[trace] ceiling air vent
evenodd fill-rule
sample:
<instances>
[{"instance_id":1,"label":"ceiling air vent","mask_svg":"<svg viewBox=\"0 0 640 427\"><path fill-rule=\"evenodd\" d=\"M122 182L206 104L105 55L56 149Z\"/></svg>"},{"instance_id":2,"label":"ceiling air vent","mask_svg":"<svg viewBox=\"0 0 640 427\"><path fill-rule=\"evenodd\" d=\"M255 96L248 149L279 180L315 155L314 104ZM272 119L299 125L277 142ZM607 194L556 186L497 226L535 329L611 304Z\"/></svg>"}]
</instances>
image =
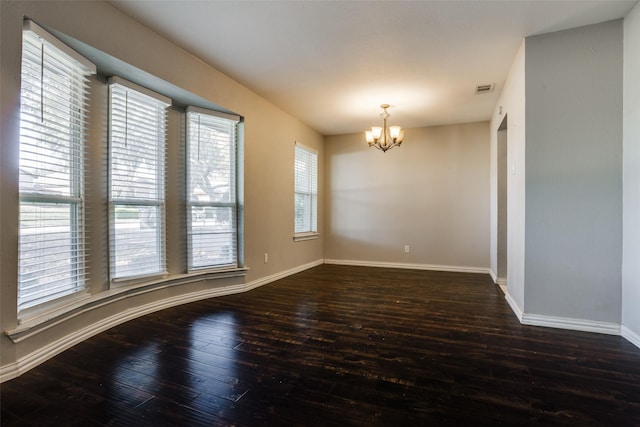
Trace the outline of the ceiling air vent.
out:
<instances>
[{"instance_id":1,"label":"ceiling air vent","mask_svg":"<svg viewBox=\"0 0 640 427\"><path fill-rule=\"evenodd\" d=\"M480 85L477 85L475 90L475 94L480 94L489 93L493 92L495 84L484 84Z\"/></svg>"}]
</instances>

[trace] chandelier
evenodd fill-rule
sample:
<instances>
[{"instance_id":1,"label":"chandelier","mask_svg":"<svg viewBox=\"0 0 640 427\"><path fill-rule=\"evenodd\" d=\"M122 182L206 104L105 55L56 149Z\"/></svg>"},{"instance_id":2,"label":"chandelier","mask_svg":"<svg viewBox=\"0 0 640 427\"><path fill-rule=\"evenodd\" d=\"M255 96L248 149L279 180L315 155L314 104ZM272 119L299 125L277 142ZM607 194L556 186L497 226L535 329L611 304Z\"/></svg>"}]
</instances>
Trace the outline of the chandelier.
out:
<instances>
[{"instance_id":1,"label":"chandelier","mask_svg":"<svg viewBox=\"0 0 640 427\"><path fill-rule=\"evenodd\" d=\"M380 115L383 121L383 127L372 127L370 131L365 132L366 141L368 142L369 148L373 146L384 152L396 146L400 146L403 140L404 132L400 126L391 126L387 129L387 119L391 116L386 110L391 106L388 104L382 104L380 107L384 110Z\"/></svg>"}]
</instances>

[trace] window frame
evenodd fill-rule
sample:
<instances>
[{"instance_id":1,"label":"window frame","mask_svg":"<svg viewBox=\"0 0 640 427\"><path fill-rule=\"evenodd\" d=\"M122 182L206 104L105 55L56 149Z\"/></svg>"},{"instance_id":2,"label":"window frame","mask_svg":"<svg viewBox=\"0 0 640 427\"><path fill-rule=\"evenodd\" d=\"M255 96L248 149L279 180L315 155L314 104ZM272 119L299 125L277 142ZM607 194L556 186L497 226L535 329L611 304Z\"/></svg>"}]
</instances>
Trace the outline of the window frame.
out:
<instances>
[{"instance_id":1,"label":"window frame","mask_svg":"<svg viewBox=\"0 0 640 427\"><path fill-rule=\"evenodd\" d=\"M318 151L296 141L294 147L294 241L302 241L306 240L317 239L319 235L318 228ZM296 211L298 208L298 195L302 195L309 198L309 211L305 208L304 216L308 216L309 225L308 229L298 230L296 222ZM307 173L306 180L308 185L306 190L298 187L300 169L297 162L304 162L303 158L299 157L299 153L308 156L311 163L306 163Z\"/></svg>"},{"instance_id":2,"label":"window frame","mask_svg":"<svg viewBox=\"0 0 640 427\"><path fill-rule=\"evenodd\" d=\"M241 261L241 241L239 207L240 202L239 149L239 126L241 122L241 116L193 106L188 106L185 113L186 131L185 148L186 166L185 174L186 180L185 215L187 220L186 225L185 236L187 243L187 273L211 270L223 270L239 268ZM191 154L192 144L197 143L198 150L203 142L200 134L201 126L207 126L214 127L218 124L224 126L224 121L232 127L232 134L228 141L223 141L230 143L229 156L229 163L223 165L228 167L229 181L223 183L229 188L230 193L227 201L197 200L195 190L192 186L192 175L193 171ZM231 262L204 264L196 265L194 251L195 246L194 237L216 234L212 228L202 228L198 233L194 229L192 208L199 207L205 210L208 208L214 211L219 208L230 208L231 222L231 239L232 243ZM216 251L217 247L213 245L210 256ZM211 123L201 124L203 118ZM198 118L198 123L192 122L192 118ZM212 168L216 165L206 164Z\"/></svg>"},{"instance_id":3,"label":"window frame","mask_svg":"<svg viewBox=\"0 0 640 427\"><path fill-rule=\"evenodd\" d=\"M89 94L88 76L96 73L96 66L31 20L25 19L23 23L22 39L19 154L19 206L17 308L19 322L48 308L60 306L69 300L81 297L86 290L87 274L84 192L85 168L84 162ZM22 271L30 266L38 268L35 278L40 284L28 286L34 274ZM43 291L26 290L35 286L44 287ZM56 267L54 275L52 266L61 264L64 268ZM30 244L28 236L36 240ZM34 248L28 248L32 244L40 245ZM64 213L65 207L68 211L68 218ZM69 170L64 170L65 162Z\"/></svg>"},{"instance_id":4,"label":"window frame","mask_svg":"<svg viewBox=\"0 0 640 427\"><path fill-rule=\"evenodd\" d=\"M167 173L166 169L167 137L167 111L173 102L170 98L145 88L120 77L115 76L108 79L109 92L108 99L109 108L108 129L109 140L108 147L109 157L107 169L108 179L109 266L109 277L112 285L118 285L168 276L166 246L166 181ZM157 114L162 123L160 127L152 129L155 133L147 138L145 142L149 147L156 147L152 157L156 157L154 186L143 189L154 190L155 196L151 197L124 197L114 196L114 140L116 136L114 116L114 89L126 91L127 103L124 111L119 110L117 114L124 114L125 123L116 123L126 129L124 138L126 147L129 140L128 132L130 119L145 122L144 118L135 118L136 111L130 112L128 108L128 97L131 92L138 102L144 104L143 106L155 109L151 114ZM158 268L153 271L146 271L136 274L118 272L118 257L121 251L117 249L119 235L126 238L126 234L117 234L117 226L119 219L117 213L118 209L129 209L137 213L139 227L140 221L140 208L155 209L155 224L150 227L155 233L155 241L151 242L151 246L156 246L157 264Z\"/></svg>"}]
</instances>

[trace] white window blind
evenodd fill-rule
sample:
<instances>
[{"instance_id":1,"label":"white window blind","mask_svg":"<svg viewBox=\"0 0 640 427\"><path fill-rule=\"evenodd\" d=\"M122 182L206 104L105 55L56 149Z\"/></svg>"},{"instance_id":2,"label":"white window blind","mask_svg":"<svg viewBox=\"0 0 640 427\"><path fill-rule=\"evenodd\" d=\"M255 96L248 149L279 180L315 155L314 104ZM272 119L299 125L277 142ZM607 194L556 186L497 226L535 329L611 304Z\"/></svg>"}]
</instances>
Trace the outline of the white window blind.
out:
<instances>
[{"instance_id":1,"label":"white window blind","mask_svg":"<svg viewBox=\"0 0 640 427\"><path fill-rule=\"evenodd\" d=\"M85 260L83 186L83 167L88 76L96 71L94 65L33 22L26 20L24 24L22 53L19 167L19 244L18 311L50 301L83 290L85 286Z\"/></svg>"},{"instance_id":2,"label":"white window blind","mask_svg":"<svg viewBox=\"0 0 640 427\"><path fill-rule=\"evenodd\" d=\"M295 184L295 233L304 233L317 232L317 152L301 145L302 144L295 144L295 162L294 166Z\"/></svg>"},{"instance_id":3,"label":"white window blind","mask_svg":"<svg viewBox=\"0 0 640 427\"><path fill-rule=\"evenodd\" d=\"M187 112L187 213L188 258L189 269L237 266L238 261L237 250L238 246L236 181L237 177L236 150L236 134L239 117L192 107L188 107Z\"/></svg>"},{"instance_id":4,"label":"white window blind","mask_svg":"<svg viewBox=\"0 0 640 427\"><path fill-rule=\"evenodd\" d=\"M110 186L109 192L110 222L110 267L112 279L129 279L164 274L166 269L165 250L165 158L166 110L171 100L118 77L109 80L110 115L109 120L109 164Z\"/></svg>"}]
</instances>

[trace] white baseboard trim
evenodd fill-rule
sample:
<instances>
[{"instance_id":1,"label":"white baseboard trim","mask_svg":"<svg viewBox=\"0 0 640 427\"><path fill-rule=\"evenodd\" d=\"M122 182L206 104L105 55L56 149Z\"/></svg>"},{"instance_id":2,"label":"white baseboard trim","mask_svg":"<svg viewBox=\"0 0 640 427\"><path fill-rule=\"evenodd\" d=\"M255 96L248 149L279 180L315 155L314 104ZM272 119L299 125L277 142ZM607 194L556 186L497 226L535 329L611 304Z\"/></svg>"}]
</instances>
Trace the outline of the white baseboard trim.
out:
<instances>
[{"instance_id":1,"label":"white baseboard trim","mask_svg":"<svg viewBox=\"0 0 640 427\"><path fill-rule=\"evenodd\" d=\"M43 347L21 358L17 361L0 367L0 383L10 380L17 377L58 354L87 339L122 323L164 309L188 303L210 298L246 292L280 279L322 264L324 260L320 259L309 263L243 284L220 287L181 295L154 302L115 314L74 332Z\"/></svg>"},{"instance_id":2,"label":"white baseboard trim","mask_svg":"<svg viewBox=\"0 0 640 427\"><path fill-rule=\"evenodd\" d=\"M27 371L25 370L21 370L16 361L7 365L0 366L0 383L10 380L19 376L22 373Z\"/></svg>"},{"instance_id":3,"label":"white baseboard trim","mask_svg":"<svg viewBox=\"0 0 640 427\"><path fill-rule=\"evenodd\" d=\"M640 348L640 334L636 333L627 327L623 325L621 327L621 334L623 338L624 338L633 344L637 347Z\"/></svg>"},{"instance_id":4,"label":"white baseboard trim","mask_svg":"<svg viewBox=\"0 0 640 427\"><path fill-rule=\"evenodd\" d=\"M498 278L494 281L497 285L506 287L507 286L507 282L506 278Z\"/></svg>"},{"instance_id":5,"label":"white baseboard trim","mask_svg":"<svg viewBox=\"0 0 640 427\"><path fill-rule=\"evenodd\" d=\"M520 323L523 323L523 312L511 295L508 291L505 294L505 298L508 304L518 319Z\"/></svg>"},{"instance_id":6,"label":"white baseboard trim","mask_svg":"<svg viewBox=\"0 0 640 427\"><path fill-rule=\"evenodd\" d=\"M320 259L313 261L293 268L275 274L258 279L251 282L244 286L249 286L249 290L259 287L272 282L289 276L309 269L323 264L325 260Z\"/></svg>"},{"instance_id":7,"label":"white baseboard trim","mask_svg":"<svg viewBox=\"0 0 640 427\"><path fill-rule=\"evenodd\" d=\"M394 268L407 269L424 270L441 271L458 272L471 273L490 274L490 269L485 267L454 266L448 265L419 264L411 263L380 262L376 261L349 260L324 259L325 264L343 265L352 266L371 267Z\"/></svg>"},{"instance_id":8,"label":"white baseboard trim","mask_svg":"<svg viewBox=\"0 0 640 427\"><path fill-rule=\"evenodd\" d=\"M524 313L507 290L505 297L509 305L521 324L532 326L538 326L579 331L615 335L621 335L621 329L620 325L616 323L604 322L581 319L570 318L532 314Z\"/></svg>"},{"instance_id":9,"label":"white baseboard trim","mask_svg":"<svg viewBox=\"0 0 640 427\"><path fill-rule=\"evenodd\" d=\"M547 327L571 330L597 333L613 335L621 335L621 330L620 325L615 323L595 321L590 320L558 317L524 313L521 322L526 325Z\"/></svg>"},{"instance_id":10,"label":"white baseboard trim","mask_svg":"<svg viewBox=\"0 0 640 427\"><path fill-rule=\"evenodd\" d=\"M489 273L493 281L493 282L497 284L497 276L495 272L490 268L489 269Z\"/></svg>"}]
</instances>

